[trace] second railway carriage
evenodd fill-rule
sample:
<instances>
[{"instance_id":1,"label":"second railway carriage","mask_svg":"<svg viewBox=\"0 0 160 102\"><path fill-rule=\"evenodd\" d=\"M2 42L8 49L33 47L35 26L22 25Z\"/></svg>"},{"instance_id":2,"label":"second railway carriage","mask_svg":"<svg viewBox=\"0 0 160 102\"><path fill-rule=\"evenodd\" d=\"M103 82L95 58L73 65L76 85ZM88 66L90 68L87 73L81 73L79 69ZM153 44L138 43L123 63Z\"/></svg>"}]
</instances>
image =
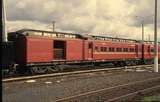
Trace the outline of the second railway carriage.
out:
<instances>
[{"instance_id":1,"label":"second railway carriage","mask_svg":"<svg viewBox=\"0 0 160 102\"><path fill-rule=\"evenodd\" d=\"M84 36L86 35L68 33L56 32L43 31L37 30L24 29L16 32L13 32L9 34L9 40L13 42L14 48L14 62L19 66L16 68L20 71L24 71L28 70L32 72L33 73L43 73L62 69L59 65L64 65L79 64L77 65L91 64L95 65L103 63L112 63L117 66L118 65L122 66L127 65L135 65L135 64L151 62L153 59L154 54L153 53L153 44L145 42L143 45L140 41L128 39L124 39L108 37L94 36ZM160 52L160 48L159 46L159 50Z\"/></svg>"},{"instance_id":2,"label":"second railway carriage","mask_svg":"<svg viewBox=\"0 0 160 102\"><path fill-rule=\"evenodd\" d=\"M149 41L145 41L143 45L142 46L142 59L144 64L149 64L153 63L154 59L153 61L155 55L154 54L154 42ZM158 57L160 60L160 42L158 45Z\"/></svg>"}]
</instances>

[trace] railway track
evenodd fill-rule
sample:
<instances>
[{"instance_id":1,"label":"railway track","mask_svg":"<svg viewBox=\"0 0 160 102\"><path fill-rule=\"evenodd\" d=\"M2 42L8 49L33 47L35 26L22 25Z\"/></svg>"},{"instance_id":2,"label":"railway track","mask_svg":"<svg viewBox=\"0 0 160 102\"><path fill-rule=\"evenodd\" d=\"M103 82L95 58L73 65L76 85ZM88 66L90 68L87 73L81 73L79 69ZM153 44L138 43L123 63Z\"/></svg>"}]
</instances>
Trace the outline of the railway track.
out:
<instances>
[{"instance_id":1,"label":"railway track","mask_svg":"<svg viewBox=\"0 0 160 102\"><path fill-rule=\"evenodd\" d=\"M98 69L88 70L78 71L68 72L58 73L48 74L40 75L26 76L17 77L11 78L4 78L3 77L2 82L8 82L19 81L33 79L44 78L51 77L62 76L73 75L77 74L90 73L100 72L107 71L111 71L115 70L113 71L118 70L116 71L124 69L125 70L127 70L132 69L130 70L135 70L140 68L144 69L148 68L146 69L151 69L152 67L152 65L139 65L137 66L131 66L123 67L109 68Z\"/></svg>"},{"instance_id":2,"label":"railway track","mask_svg":"<svg viewBox=\"0 0 160 102\"><path fill-rule=\"evenodd\" d=\"M122 84L117 86L109 87L97 90L95 90L91 91L76 95L67 97L60 99L55 100L55 102L98 102L113 102L124 101L128 102L129 101L133 101L134 98L139 95L142 95L159 90L160 92L160 77L155 77L157 78L152 78L144 80L138 81Z\"/></svg>"}]
</instances>

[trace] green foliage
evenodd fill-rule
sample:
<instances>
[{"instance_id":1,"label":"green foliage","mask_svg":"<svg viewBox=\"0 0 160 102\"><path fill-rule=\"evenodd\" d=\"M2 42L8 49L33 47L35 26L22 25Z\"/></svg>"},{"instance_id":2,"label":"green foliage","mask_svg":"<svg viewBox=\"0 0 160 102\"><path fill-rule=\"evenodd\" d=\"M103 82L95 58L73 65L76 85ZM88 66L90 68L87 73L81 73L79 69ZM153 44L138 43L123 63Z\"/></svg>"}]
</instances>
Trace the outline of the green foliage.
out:
<instances>
[{"instance_id":1,"label":"green foliage","mask_svg":"<svg viewBox=\"0 0 160 102\"><path fill-rule=\"evenodd\" d=\"M144 102L160 102L160 94L155 96L144 97L142 100Z\"/></svg>"}]
</instances>

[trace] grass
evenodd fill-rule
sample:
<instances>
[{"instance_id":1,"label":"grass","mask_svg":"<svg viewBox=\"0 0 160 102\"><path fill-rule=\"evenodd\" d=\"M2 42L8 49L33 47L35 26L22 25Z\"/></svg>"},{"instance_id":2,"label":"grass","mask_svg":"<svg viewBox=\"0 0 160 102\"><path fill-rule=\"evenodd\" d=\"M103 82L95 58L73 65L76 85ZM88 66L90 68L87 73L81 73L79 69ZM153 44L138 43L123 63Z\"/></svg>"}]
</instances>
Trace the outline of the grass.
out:
<instances>
[{"instance_id":1,"label":"grass","mask_svg":"<svg viewBox=\"0 0 160 102\"><path fill-rule=\"evenodd\" d=\"M160 102L160 94L158 95L151 96L147 97L144 97L142 100L142 102Z\"/></svg>"}]
</instances>

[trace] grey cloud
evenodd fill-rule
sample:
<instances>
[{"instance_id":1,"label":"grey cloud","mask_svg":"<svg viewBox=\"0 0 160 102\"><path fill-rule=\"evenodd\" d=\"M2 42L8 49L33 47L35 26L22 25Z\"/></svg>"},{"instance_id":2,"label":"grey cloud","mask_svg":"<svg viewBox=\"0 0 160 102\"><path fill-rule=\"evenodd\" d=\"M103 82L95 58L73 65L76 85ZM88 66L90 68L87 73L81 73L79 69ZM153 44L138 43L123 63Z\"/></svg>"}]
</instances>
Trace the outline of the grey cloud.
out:
<instances>
[{"instance_id":1,"label":"grey cloud","mask_svg":"<svg viewBox=\"0 0 160 102\"><path fill-rule=\"evenodd\" d=\"M14 3L12 2L9 3L8 8L8 19L13 21L16 20L22 20L39 21L46 22L50 19L50 15L49 13L51 12L47 12L47 8L45 9L44 10L45 6L44 0L37 0L39 1L35 0L16 0Z\"/></svg>"},{"instance_id":2,"label":"grey cloud","mask_svg":"<svg viewBox=\"0 0 160 102\"><path fill-rule=\"evenodd\" d=\"M154 22L154 8L155 10L154 0L126 0L131 3L133 4L131 5L135 5L135 11L133 16L132 17L133 21L135 21L133 25L134 26L139 26L140 28L142 21L145 25L149 24L153 24ZM159 12L160 8L160 2L158 2L158 22L160 22L160 16Z\"/></svg>"},{"instance_id":3,"label":"grey cloud","mask_svg":"<svg viewBox=\"0 0 160 102\"><path fill-rule=\"evenodd\" d=\"M151 17L154 13L153 7L154 5L153 0L7 0L8 8L8 14L7 16L10 23L11 21L10 29L12 28L12 24L19 25L20 29L20 23L24 27L34 26L30 28L36 28L36 24L37 25L37 29L48 29L42 26L44 26L51 23L53 20L56 21L56 29L63 31L68 31L82 33L96 33L98 34L102 32L106 34L111 35L116 33L118 37L141 39L137 37L141 34L141 19L137 19L136 16L141 17L142 17L147 29L146 32L151 33L153 33L153 27L148 25L154 24L153 23L153 18ZM160 13L158 17L158 22L160 22ZM160 1L158 4L159 10L160 8Z\"/></svg>"}]
</instances>

